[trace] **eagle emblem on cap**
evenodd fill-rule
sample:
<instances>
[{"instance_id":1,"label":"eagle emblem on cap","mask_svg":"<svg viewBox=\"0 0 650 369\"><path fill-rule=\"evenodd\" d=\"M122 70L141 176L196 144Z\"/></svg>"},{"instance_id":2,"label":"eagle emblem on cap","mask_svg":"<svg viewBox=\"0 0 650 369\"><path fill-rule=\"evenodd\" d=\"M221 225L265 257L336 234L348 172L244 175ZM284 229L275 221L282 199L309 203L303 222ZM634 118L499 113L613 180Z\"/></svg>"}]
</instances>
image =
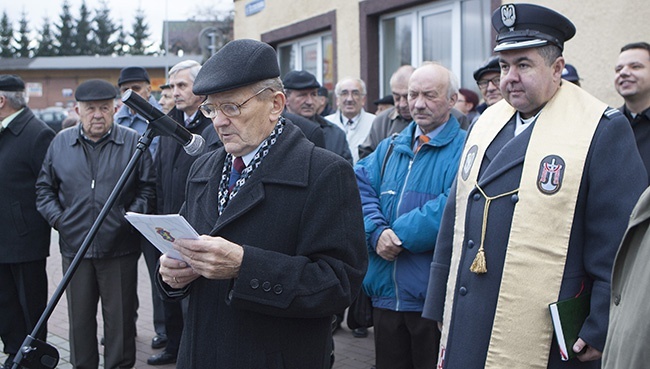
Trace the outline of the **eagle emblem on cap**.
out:
<instances>
[{"instance_id":1,"label":"eagle emblem on cap","mask_svg":"<svg viewBox=\"0 0 650 369\"><path fill-rule=\"evenodd\" d=\"M514 4L506 4L508 5L503 5L501 8L501 18L503 23L505 27L510 27L514 26L516 19L516 15L515 8Z\"/></svg>"},{"instance_id":2,"label":"eagle emblem on cap","mask_svg":"<svg viewBox=\"0 0 650 369\"><path fill-rule=\"evenodd\" d=\"M543 193L549 195L556 193L560 190L563 180L565 168L565 162L560 156L554 155L550 155L541 160L537 180L537 188Z\"/></svg>"},{"instance_id":3,"label":"eagle emblem on cap","mask_svg":"<svg viewBox=\"0 0 650 369\"><path fill-rule=\"evenodd\" d=\"M155 229L158 234L165 240L169 242L173 242L176 240L175 239L170 232L165 229L160 227L156 227Z\"/></svg>"}]
</instances>

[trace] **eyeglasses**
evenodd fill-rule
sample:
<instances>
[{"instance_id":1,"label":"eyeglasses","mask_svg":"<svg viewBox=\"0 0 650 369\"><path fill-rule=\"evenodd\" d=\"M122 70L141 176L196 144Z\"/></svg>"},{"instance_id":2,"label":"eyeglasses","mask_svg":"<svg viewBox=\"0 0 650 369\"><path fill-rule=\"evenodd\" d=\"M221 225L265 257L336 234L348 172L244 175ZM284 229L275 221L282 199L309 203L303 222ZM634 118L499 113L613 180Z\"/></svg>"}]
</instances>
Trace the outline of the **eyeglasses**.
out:
<instances>
[{"instance_id":1,"label":"eyeglasses","mask_svg":"<svg viewBox=\"0 0 650 369\"><path fill-rule=\"evenodd\" d=\"M271 87L266 87L256 93L250 97L240 104L232 103L223 103L218 106L214 104L210 103L204 103L199 106L200 110L204 116L210 119L215 119L220 111L227 117L235 117L241 115L241 108L248 102L252 99Z\"/></svg>"},{"instance_id":2,"label":"eyeglasses","mask_svg":"<svg viewBox=\"0 0 650 369\"><path fill-rule=\"evenodd\" d=\"M356 99L357 98L361 97L363 94L358 90L354 90L350 91L346 90L344 90L339 93L338 92L338 96L343 97L351 96Z\"/></svg>"},{"instance_id":3,"label":"eyeglasses","mask_svg":"<svg viewBox=\"0 0 650 369\"><path fill-rule=\"evenodd\" d=\"M477 84L480 89L487 89L489 83L491 82L494 86L498 88L500 83L500 76L498 76L491 79L486 79L478 81Z\"/></svg>"}]
</instances>

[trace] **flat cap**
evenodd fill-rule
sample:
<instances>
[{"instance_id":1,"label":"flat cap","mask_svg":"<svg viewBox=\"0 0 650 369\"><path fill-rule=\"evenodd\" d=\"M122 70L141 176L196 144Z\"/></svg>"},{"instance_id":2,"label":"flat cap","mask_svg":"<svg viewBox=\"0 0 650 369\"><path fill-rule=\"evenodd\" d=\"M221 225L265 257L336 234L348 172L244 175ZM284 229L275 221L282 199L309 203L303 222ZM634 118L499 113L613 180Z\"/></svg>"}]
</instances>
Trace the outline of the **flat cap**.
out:
<instances>
[{"instance_id":1,"label":"flat cap","mask_svg":"<svg viewBox=\"0 0 650 369\"><path fill-rule=\"evenodd\" d=\"M384 104L387 104L394 105L394 100L393 95L387 95L373 102L374 105Z\"/></svg>"},{"instance_id":2,"label":"flat cap","mask_svg":"<svg viewBox=\"0 0 650 369\"><path fill-rule=\"evenodd\" d=\"M329 96L329 92L326 87L321 86L318 90L317 92L318 96L328 97Z\"/></svg>"},{"instance_id":3,"label":"flat cap","mask_svg":"<svg viewBox=\"0 0 650 369\"><path fill-rule=\"evenodd\" d=\"M168 84L162 84L164 85L160 85L159 88L161 90L163 90L171 88L172 87Z\"/></svg>"},{"instance_id":4,"label":"flat cap","mask_svg":"<svg viewBox=\"0 0 650 369\"><path fill-rule=\"evenodd\" d=\"M319 88L321 87L315 76L308 72L303 70L304 71L292 71L286 74L283 79L283 84L285 89L294 90L299 90Z\"/></svg>"},{"instance_id":5,"label":"flat cap","mask_svg":"<svg viewBox=\"0 0 650 369\"><path fill-rule=\"evenodd\" d=\"M75 91L75 99L78 101L97 101L115 99L117 95L117 91L114 85L104 80L98 79L91 79L80 84Z\"/></svg>"},{"instance_id":6,"label":"flat cap","mask_svg":"<svg viewBox=\"0 0 650 369\"><path fill-rule=\"evenodd\" d=\"M194 81L193 90L194 95L208 95L238 88L260 81L281 76L275 50L269 44L250 39L238 39L228 43L204 63Z\"/></svg>"},{"instance_id":7,"label":"flat cap","mask_svg":"<svg viewBox=\"0 0 650 369\"><path fill-rule=\"evenodd\" d=\"M130 82L145 81L150 84L150 79L148 73L144 68L140 67L126 67L121 70L120 75L118 79L118 86L120 86L124 83Z\"/></svg>"},{"instance_id":8,"label":"flat cap","mask_svg":"<svg viewBox=\"0 0 650 369\"><path fill-rule=\"evenodd\" d=\"M477 83L485 73L494 72L500 73L500 69L499 60L497 56L493 56L488 59L481 67L474 71L473 76Z\"/></svg>"},{"instance_id":9,"label":"flat cap","mask_svg":"<svg viewBox=\"0 0 650 369\"><path fill-rule=\"evenodd\" d=\"M0 91L25 91L25 84L23 80L19 76L10 74L0 74Z\"/></svg>"},{"instance_id":10,"label":"flat cap","mask_svg":"<svg viewBox=\"0 0 650 369\"><path fill-rule=\"evenodd\" d=\"M515 49L534 48L550 44L557 45L562 51L564 42L572 38L576 32L576 28L569 19L553 10L542 6L531 4L504 4L492 13L492 24L497 33L495 52Z\"/></svg>"},{"instance_id":11,"label":"flat cap","mask_svg":"<svg viewBox=\"0 0 650 369\"><path fill-rule=\"evenodd\" d=\"M568 81L572 82L576 82L580 80L578 73L576 69L573 65L569 64L565 64L565 66L560 77Z\"/></svg>"}]
</instances>

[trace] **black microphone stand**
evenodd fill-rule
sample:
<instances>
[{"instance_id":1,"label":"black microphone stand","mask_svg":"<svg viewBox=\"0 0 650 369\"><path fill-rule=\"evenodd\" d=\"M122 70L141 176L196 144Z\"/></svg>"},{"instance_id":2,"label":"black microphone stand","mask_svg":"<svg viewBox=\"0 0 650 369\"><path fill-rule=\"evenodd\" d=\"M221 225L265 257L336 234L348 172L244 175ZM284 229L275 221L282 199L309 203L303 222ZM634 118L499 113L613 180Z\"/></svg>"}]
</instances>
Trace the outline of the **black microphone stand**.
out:
<instances>
[{"instance_id":1,"label":"black microphone stand","mask_svg":"<svg viewBox=\"0 0 650 369\"><path fill-rule=\"evenodd\" d=\"M58 363L60 357L56 347L36 338L39 334L49 319L87 251L106 217L124 188L127 180L134 170L142 155L149 147L152 139L157 135L150 124L147 129L140 138L135 151L91 228L58 286L33 330L31 334L26 337L14 359L12 369L18 369L22 367L30 369L54 369Z\"/></svg>"}]
</instances>

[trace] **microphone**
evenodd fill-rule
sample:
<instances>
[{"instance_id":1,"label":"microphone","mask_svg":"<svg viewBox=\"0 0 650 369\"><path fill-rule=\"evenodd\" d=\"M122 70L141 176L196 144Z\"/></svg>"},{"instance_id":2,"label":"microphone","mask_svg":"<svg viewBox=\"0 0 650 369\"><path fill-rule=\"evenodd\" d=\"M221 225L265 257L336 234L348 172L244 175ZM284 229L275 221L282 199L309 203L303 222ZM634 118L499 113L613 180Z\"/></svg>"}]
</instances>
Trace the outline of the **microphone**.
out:
<instances>
[{"instance_id":1,"label":"microphone","mask_svg":"<svg viewBox=\"0 0 650 369\"><path fill-rule=\"evenodd\" d=\"M122 102L146 119L153 128L161 134L171 137L181 144L188 155L193 156L199 155L204 152L205 145L205 141L203 137L197 134L193 134L180 124L156 108L143 98L129 89L122 95Z\"/></svg>"}]
</instances>

